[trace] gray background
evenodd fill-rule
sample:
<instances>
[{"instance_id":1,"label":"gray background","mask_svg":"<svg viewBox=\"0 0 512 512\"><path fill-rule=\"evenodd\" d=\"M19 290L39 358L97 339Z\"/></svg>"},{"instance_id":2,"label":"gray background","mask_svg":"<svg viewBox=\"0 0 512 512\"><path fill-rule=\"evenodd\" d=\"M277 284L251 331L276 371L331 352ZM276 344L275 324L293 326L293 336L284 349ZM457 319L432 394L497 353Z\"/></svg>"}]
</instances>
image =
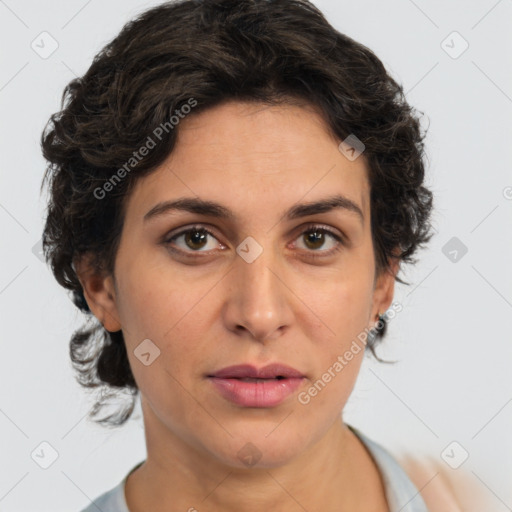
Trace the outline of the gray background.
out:
<instances>
[{"instance_id":1,"label":"gray background","mask_svg":"<svg viewBox=\"0 0 512 512\"><path fill-rule=\"evenodd\" d=\"M316 2L336 28L373 49L396 79L403 83L409 102L426 115L425 124L430 123L428 142L428 183L435 193L434 225L437 232L428 249L421 251L418 265L401 274L411 285L397 287L396 298L404 308L392 322L380 354L399 363L385 366L368 358L345 412L345 419L396 454L428 455L439 461L448 472L461 472L488 497L488 512L512 511L512 379L511 375L512 347L510 331L512 307L512 178L510 153L512 101L512 1L348 1L320 0ZM49 115L60 109L61 92L69 80L85 72L94 56L132 16L159 2L125 1L0 1L1 68L0 73L1 164L0 221L2 232L0 279L0 311L3 330L0 399L0 511L70 511L84 508L92 498L116 485L145 454L140 408L126 426L116 430L102 429L84 419L93 399L75 383L68 356L68 338L83 319L37 255L46 199L38 193L45 164L39 149L39 137ZM450 468L441 455L447 447L453 463L467 452L470 457L457 469ZM45 59L40 53L51 50L52 38L59 47ZM59 456L46 470L39 465L51 462L52 448Z\"/></svg>"}]
</instances>

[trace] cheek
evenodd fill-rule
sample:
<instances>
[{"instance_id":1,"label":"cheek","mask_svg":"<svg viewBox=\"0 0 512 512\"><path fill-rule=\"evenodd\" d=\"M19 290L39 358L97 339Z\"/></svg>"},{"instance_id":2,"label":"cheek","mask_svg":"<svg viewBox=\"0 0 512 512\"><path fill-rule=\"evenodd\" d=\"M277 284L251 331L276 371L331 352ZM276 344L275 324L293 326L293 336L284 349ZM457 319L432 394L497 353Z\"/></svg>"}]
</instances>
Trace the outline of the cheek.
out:
<instances>
[{"instance_id":1,"label":"cheek","mask_svg":"<svg viewBox=\"0 0 512 512\"><path fill-rule=\"evenodd\" d=\"M372 304L372 282L368 273L352 273L354 274L341 277L337 280L333 279L329 284L313 297L310 296L311 309L318 315L327 328L328 338L327 343L338 351L367 328Z\"/></svg>"},{"instance_id":2,"label":"cheek","mask_svg":"<svg viewBox=\"0 0 512 512\"><path fill-rule=\"evenodd\" d=\"M142 337L153 337L161 343L169 337L183 323L190 323L190 317L201 298L199 293L202 288L204 296L204 286L194 286L194 281L190 281L182 277L177 272L171 275L160 268L148 268L140 262L134 260L132 265L119 268L118 286L119 296L117 300L118 310L123 328L132 340Z\"/></svg>"},{"instance_id":3,"label":"cheek","mask_svg":"<svg viewBox=\"0 0 512 512\"><path fill-rule=\"evenodd\" d=\"M181 381L190 379L193 372L201 372L207 341L205 334L209 331L208 320L211 316L211 301L205 300L205 290L209 290L214 283L209 284L203 280L191 279L177 273L166 275L162 269L141 270L145 267L134 262L133 266L124 269L123 273L119 272L118 296L118 308L126 344L134 375L141 388L145 386L158 387L158 382L172 381L171 375ZM157 348L149 344L150 349L159 354L154 367L143 366L137 358L142 342L149 339ZM156 369L160 373L157 379ZM148 381L146 375L151 375Z\"/></svg>"},{"instance_id":4,"label":"cheek","mask_svg":"<svg viewBox=\"0 0 512 512\"><path fill-rule=\"evenodd\" d=\"M119 294L118 307L130 364L135 379L142 393L151 405L154 412L172 410L180 417L185 418L198 412L193 401L188 401L187 394L183 392L183 387L190 388L189 380L199 370L206 329L198 320L202 315L195 314L201 306L200 300L205 288L201 286L191 286L169 277L164 278L162 272L138 271L135 265L121 275L118 288ZM149 352L150 355L145 364L142 354Z\"/></svg>"}]
</instances>

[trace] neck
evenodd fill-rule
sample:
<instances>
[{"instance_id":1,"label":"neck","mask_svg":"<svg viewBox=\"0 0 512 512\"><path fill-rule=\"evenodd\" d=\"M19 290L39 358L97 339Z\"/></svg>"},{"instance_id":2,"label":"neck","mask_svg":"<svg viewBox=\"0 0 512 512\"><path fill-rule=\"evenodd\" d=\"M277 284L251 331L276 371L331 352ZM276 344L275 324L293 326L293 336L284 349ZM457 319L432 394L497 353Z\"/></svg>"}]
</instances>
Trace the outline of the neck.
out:
<instances>
[{"instance_id":1,"label":"neck","mask_svg":"<svg viewBox=\"0 0 512 512\"><path fill-rule=\"evenodd\" d=\"M376 489L383 495L383 486L379 475L364 448L351 431L343 424L341 414L323 437L289 462L278 467L264 468L238 468L223 463L200 448L188 444L165 427L147 406L144 415L147 449L147 460L128 477L126 484L125 493L130 512L155 511L213 511L232 512L242 510L249 512L258 512L262 510L278 510L282 512L290 512L299 510L350 511L368 510L368 505L376 503ZM388 511L382 506L379 511ZM171 510L167 504L173 504Z\"/></svg>"}]
</instances>

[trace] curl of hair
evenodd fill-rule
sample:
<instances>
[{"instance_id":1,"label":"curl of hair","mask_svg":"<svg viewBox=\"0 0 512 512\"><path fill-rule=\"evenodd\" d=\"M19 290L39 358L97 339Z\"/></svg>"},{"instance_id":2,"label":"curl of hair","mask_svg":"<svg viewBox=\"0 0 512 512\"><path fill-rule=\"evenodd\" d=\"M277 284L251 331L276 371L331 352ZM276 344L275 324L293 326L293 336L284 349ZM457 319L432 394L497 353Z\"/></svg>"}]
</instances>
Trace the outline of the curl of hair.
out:
<instances>
[{"instance_id":1,"label":"curl of hair","mask_svg":"<svg viewBox=\"0 0 512 512\"><path fill-rule=\"evenodd\" d=\"M73 264L79 256L90 255L94 270L112 273L125 213L126 200L136 181L154 170L173 150L180 125L166 131L157 145L101 200L95 194L151 137L153 132L192 99L196 102L190 116L227 101L263 102L270 105L289 104L310 105L320 112L333 135L340 141L353 133L364 143L370 189L371 224L377 272L389 271L391 260L414 263L413 254L431 238L429 218L432 207L432 194L424 185L424 138L416 112L408 105L401 86L392 78L372 51L333 28L317 8L305 0L184 0L164 3L143 13L125 25L118 35L96 55L84 76L72 80L63 91L61 110L50 117L41 137L42 152L48 163L42 186L47 183L50 191L43 237L43 251L58 282L71 292L73 303L84 313L91 315ZM97 321L95 326L77 331L70 341L70 355L80 383L87 387L129 391L133 398L138 389L129 364L122 332L107 332ZM133 410L133 399L122 414L99 422L115 425L124 423ZM385 320L368 347L374 354L375 341L384 336ZM98 401L94 411L102 409Z\"/></svg>"}]
</instances>

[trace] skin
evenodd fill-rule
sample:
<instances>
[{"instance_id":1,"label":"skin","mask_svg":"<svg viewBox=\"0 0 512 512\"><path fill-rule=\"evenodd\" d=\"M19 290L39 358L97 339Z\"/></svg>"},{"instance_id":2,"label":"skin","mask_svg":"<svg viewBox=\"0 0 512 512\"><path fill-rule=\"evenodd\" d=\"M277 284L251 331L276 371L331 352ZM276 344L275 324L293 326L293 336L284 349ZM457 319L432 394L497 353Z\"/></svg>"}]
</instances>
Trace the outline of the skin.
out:
<instances>
[{"instance_id":1,"label":"skin","mask_svg":"<svg viewBox=\"0 0 512 512\"><path fill-rule=\"evenodd\" d=\"M253 104L231 101L182 120L175 150L159 168L137 182L129 198L113 276L92 273L84 257L76 267L90 308L108 331L123 330L131 367L141 394L148 460L128 477L125 494L131 512L175 510L222 511L388 511L380 474L365 448L342 421L342 411L356 381L364 353L363 349L305 406L297 400L298 393L308 389L348 349L359 333L375 325L377 315L390 308L397 267L377 275L370 226L370 191L364 154L352 162L345 157L317 111L305 106ZM249 363L259 367L276 362L287 364L307 375L301 387L278 406L261 409L238 407L221 396L206 376L229 365ZM181 197L198 197L223 204L235 213L229 220L174 210L144 223L143 216L159 202ZM289 221L283 219L283 212L296 204L325 198L338 192L360 207L364 220L351 210L339 209ZM201 245L180 237L172 243L186 255L175 255L162 241L198 223L213 232ZM306 231L317 223L345 236L341 251L322 257L340 243L328 235L321 242L308 243ZM161 354L147 367L133 353L144 339L151 339ZM251 264L237 254L236 248L250 235L264 250ZM256 464L248 468L238 457L238 451L250 441L262 456Z\"/></svg>"}]
</instances>

